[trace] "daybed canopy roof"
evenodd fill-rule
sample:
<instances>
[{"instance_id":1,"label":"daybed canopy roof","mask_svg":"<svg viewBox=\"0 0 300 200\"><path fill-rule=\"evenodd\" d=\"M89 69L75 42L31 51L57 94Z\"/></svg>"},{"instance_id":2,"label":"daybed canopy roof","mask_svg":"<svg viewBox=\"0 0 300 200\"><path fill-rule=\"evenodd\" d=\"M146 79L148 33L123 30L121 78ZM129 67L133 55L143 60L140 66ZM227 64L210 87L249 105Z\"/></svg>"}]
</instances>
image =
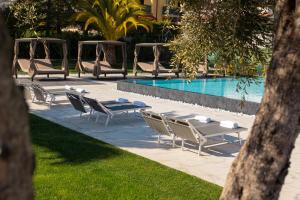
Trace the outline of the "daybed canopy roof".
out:
<instances>
[{"instance_id":1,"label":"daybed canopy roof","mask_svg":"<svg viewBox=\"0 0 300 200\"><path fill-rule=\"evenodd\" d=\"M99 43L109 45L124 45L127 43L119 41L103 40L96 40L94 41L79 41L79 44L97 44Z\"/></svg>"},{"instance_id":2,"label":"daybed canopy roof","mask_svg":"<svg viewBox=\"0 0 300 200\"><path fill-rule=\"evenodd\" d=\"M140 43L136 44L136 47L146 47L161 46L166 46L166 44L164 43Z\"/></svg>"},{"instance_id":3,"label":"daybed canopy roof","mask_svg":"<svg viewBox=\"0 0 300 200\"><path fill-rule=\"evenodd\" d=\"M42 41L53 42L62 43L66 42L66 40L55 38L17 38L19 39L15 39L15 41L22 42L28 42L35 41L39 41L44 42Z\"/></svg>"}]
</instances>

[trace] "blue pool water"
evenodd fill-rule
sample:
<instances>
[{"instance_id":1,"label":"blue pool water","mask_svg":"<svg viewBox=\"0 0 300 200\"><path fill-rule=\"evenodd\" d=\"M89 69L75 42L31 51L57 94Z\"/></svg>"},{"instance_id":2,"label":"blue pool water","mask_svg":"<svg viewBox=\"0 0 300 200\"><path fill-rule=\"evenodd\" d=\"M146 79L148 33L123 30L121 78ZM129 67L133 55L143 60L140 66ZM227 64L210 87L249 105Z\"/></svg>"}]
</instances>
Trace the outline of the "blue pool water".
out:
<instances>
[{"instance_id":1,"label":"blue pool water","mask_svg":"<svg viewBox=\"0 0 300 200\"><path fill-rule=\"evenodd\" d=\"M214 79L198 79L190 81L180 79L162 80L147 80L143 79L129 80L134 83L151 86L180 90L198 93L216 96L220 96L235 99L241 100L244 95L246 101L260 102L264 92L264 79L259 79L254 83L249 84L244 84L247 93L241 92L243 91L237 92L236 90L239 79L227 78L216 78Z\"/></svg>"}]
</instances>

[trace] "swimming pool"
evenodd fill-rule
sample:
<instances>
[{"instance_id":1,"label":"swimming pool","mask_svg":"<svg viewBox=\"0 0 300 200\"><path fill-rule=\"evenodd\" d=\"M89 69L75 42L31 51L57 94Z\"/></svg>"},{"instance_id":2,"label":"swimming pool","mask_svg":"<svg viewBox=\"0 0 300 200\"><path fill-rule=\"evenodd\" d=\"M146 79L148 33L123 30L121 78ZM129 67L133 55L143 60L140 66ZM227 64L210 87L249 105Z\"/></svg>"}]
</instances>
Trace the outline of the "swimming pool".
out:
<instances>
[{"instance_id":1,"label":"swimming pool","mask_svg":"<svg viewBox=\"0 0 300 200\"><path fill-rule=\"evenodd\" d=\"M159 80L155 80L139 79L127 80L130 82L137 84L145 85L178 90L209 95L216 96L225 97L227 98L241 100L244 95L246 101L255 102L259 103L261 101L264 91L264 78L257 79L256 83L252 83L245 86L247 94L242 92L243 91L237 92L237 85L241 79L227 78L211 78L209 79L198 79L190 81L185 80L181 79Z\"/></svg>"}]
</instances>

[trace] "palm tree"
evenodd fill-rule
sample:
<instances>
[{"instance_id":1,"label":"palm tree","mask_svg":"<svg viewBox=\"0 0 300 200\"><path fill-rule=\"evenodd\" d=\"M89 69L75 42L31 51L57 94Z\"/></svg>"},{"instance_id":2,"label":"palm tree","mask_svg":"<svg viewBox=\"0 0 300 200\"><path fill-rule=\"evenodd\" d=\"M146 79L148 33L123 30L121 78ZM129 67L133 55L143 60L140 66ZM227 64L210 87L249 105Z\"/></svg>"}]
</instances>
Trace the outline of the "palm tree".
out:
<instances>
[{"instance_id":1,"label":"palm tree","mask_svg":"<svg viewBox=\"0 0 300 200\"><path fill-rule=\"evenodd\" d=\"M91 27L96 29L106 40L117 40L125 36L130 31L139 27L144 27L148 32L152 27L152 23L148 20L143 17L145 14L143 5L140 4L139 0L96 0L92 3L85 0L80 3L80 11L75 14L75 20L77 21L84 22L84 29L86 30ZM113 47L108 47L105 49L106 53L106 60L110 62L111 64L115 64L115 53Z\"/></svg>"}]
</instances>

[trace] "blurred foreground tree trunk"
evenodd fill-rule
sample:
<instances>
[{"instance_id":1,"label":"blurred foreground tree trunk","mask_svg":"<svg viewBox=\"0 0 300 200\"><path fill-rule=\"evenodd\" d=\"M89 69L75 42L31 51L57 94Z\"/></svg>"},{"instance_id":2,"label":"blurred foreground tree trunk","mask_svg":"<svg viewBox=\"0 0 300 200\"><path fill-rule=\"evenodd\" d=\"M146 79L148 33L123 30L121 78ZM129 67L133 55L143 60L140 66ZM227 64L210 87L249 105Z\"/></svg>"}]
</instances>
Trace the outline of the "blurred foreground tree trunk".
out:
<instances>
[{"instance_id":1,"label":"blurred foreground tree trunk","mask_svg":"<svg viewBox=\"0 0 300 200\"><path fill-rule=\"evenodd\" d=\"M12 45L0 10L0 86L0 199L7 199L22 200L33 199L32 175L33 173L33 154L30 142L29 133L28 118L27 107L23 96L14 83L11 73L11 58L10 54Z\"/></svg>"},{"instance_id":2,"label":"blurred foreground tree trunk","mask_svg":"<svg viewBox=\"0 0 300 200\"><path fill-rule=\"evenodd\" d=\"M290 157L297 137L299 132L300 116L300 2L297 0L277 0L275 17L276 23L276 30L272 60L268 70L265 88L265 93L255 119L250 136L233 163L232 167L228 176L227 181L220 199L224 200L247 199L263 200L278 199L279 195L290 165Z\"/></svg>"}]
</instances>

